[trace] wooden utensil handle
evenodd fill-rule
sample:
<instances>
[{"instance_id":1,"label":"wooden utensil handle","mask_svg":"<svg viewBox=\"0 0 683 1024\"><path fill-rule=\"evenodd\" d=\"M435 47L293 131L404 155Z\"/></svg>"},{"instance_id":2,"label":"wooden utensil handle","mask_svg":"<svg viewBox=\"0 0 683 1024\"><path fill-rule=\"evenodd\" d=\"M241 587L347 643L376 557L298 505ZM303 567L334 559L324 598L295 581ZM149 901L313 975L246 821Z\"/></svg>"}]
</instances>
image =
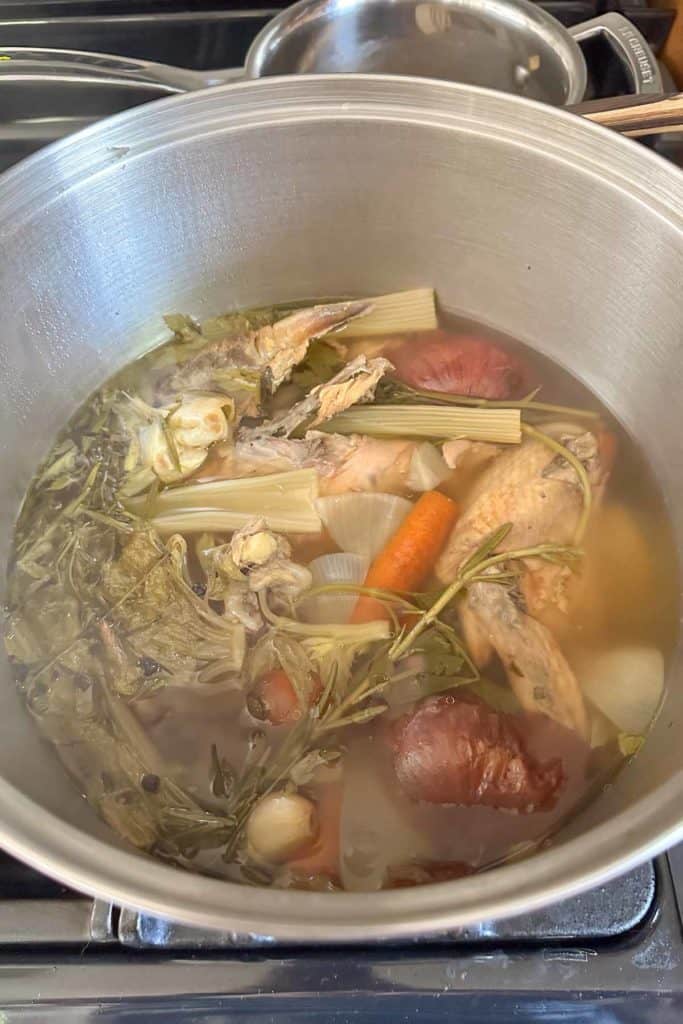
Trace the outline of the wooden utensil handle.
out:
<instances>
[{"instance_id":1,"label":"wooden utensil handle","mask_svg":"<svg viewBox=\"0 0 683 1024\"><path fill-rule=\"evenodd\" d=\"M572 109L588 119L626 135L637 137L665 132L683 132L683 93L678 93L655 100L640 97L615 98L605 101L601 100L579 105Z\"/></svg>"}]
</instances>

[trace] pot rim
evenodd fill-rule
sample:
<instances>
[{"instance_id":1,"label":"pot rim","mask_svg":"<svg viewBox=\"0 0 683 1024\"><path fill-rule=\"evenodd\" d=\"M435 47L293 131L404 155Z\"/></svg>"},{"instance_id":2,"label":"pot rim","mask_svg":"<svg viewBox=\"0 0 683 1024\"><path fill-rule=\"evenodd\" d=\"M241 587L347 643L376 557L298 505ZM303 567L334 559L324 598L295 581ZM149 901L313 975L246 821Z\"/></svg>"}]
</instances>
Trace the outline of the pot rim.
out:
<instances>
[{"instance_id":1,"label":"pot rim","mask_svg":"<svg viewBox=\"0 0 683 1024\"><path fill-rule=\"evenodd\" d=\"M340 942L428 934L484 919L499 918L534 909L603 883L683 838L683 769L678 769L669 779L625 811L556 847L534 854L532 871L528 861L506 864L478 876L406 890L388 892L331 894L259 889L183 872L140 854L118 849L49 813L9 783L0 778L0 844L20 858L78 890L153 914L199 925L293 941ZM562 110L512 96L458 84L391 76L339 75L244 82L164 100L126 112L50 146L0 177L0 230L7 240L68 188L144 156L202 134L343 118L434 126L474 134L493 131L516 146L540 146L559 161L572 162L633 197L678 230L683 247L683 173L654 154Z\"/></svg>"},{"instance_id":2,"label":"pot rim","mask_svg":"<svg viewBox=\"0 0 683 1024\"><path fill-rule=\"evenodd\" d=\"M466 878L405 889L354 893L322 893L254 887L198 875L163 864L149 856L115 848L43 810L5 781L0 780L0 841L4 850L75 890L117 905L191 925L283 942L346 943L435 935L486 920L499 920L535 910L602 885L683 840L682 820L663 821L651 798L643 799L607 822L590 830L591 864L582 869L577 855L587 844L585 835L533 855L531 859L508 864ZM679 804L683 781L681 771L659 790ZM652 838L633 843L636 830L653 832Z\"/></svg>"},{"instance_id":3,"label":"pot rim","mask_svg":"<svg viewBox=\"0 0 683 1024\"><path fill-rule=\"evenodd\" d=\"M567 89L564 105L579 104L584 98L587 86L587 65L581 48L566 27L556 18L530 0L488 0L480 5L494 21L498 12L514 12L516 16L523 15L530 30L537 36L542 36L553 48L565 72ZM337 0L297 0L297 2L283 9L262 28L250 45L245 58L244 73L247 79L270 77L266 67L285 36L296 33L300 21L307 24L319 14L334 4ZM471 11L473 7L472 0L438 0L442 5ZM386 2L386 0L363 0L364 4L376 2Z\"/></svg>"}]
</instances>

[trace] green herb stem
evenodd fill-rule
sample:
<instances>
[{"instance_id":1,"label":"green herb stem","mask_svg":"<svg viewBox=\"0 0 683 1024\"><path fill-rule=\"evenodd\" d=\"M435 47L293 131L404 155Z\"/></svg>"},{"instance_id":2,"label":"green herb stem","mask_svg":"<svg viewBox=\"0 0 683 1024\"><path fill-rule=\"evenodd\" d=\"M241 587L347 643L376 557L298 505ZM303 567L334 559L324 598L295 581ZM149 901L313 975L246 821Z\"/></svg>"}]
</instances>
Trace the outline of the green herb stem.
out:
<instances>
[{"instance_id":1,"label":"green herb stem","mask_svg":"<svg viewBox=\"0 0 683 1024\"><path fill-rule=\"evenodd\" d=\"M394 661L398 660L408 652L419 636L438 616L447 606L475 577L479 577L489 569L507 561L531 558L542 558L556 561L561 559L570 560L580 556L580 551L567 546L552 544L543 544L535 546L508 551L479 558L472 556L459 571L454 580L412 628L408 633L398 637L390 649L389 656ZM512 524L506 524L509 533Z\"/></svg>"},{"instance_id":2,"label":"green herb stem","mask_svg":"<svg viewBox=\"0 0 683 1024\"><path fill-rule=\"evenodd\" d=\"M498 400L459 395L454 395L427 389L416 389L403 384L396 384L392 382L392 392L402 399L406 397L431 401L436 404L457 405L479 408L502 409L519 409L523 412L528 411L553 414L588 419L600 419L600 413L595 411L535 401L538 389L529 396L518 400Z\"/></svg>"},{"instance_id":3,"label":"green herb stem","mask_svg":"<svg viewBox=\"0 0 683 1024\"><path fill-rule=\"evenodd\" d=\"M565 446L547 434L523 422L522 431L526 436L530 437L543 444L565 460L576 473L582 493L582 511L575 531L574 542L577 547L583 540L590 516L592 504L592 488L585 467L579 458Z\"/></svg>"}]
</instances>

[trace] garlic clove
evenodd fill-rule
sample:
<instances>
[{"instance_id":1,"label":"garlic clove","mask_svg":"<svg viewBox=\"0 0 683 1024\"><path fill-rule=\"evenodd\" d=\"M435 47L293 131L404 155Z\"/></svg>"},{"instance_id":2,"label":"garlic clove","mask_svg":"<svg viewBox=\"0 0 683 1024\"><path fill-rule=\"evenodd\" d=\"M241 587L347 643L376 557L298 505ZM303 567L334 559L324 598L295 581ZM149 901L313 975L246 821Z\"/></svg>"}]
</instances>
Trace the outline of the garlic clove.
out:
<instances>
[{"instance_id":1,"label":"garlic clove","mask_svg":"<svg viewBox=\"0 0 683 1024\"><path fill-rule=\"evenodd\" d=\"M315 803L300 795L281 792L267 795L258 802L251 812L246 827L247 848L249 855L255 859L272 864L283 863L301 853L315 838L318 832L318 817Z\"/></svg>"}]
</instances>

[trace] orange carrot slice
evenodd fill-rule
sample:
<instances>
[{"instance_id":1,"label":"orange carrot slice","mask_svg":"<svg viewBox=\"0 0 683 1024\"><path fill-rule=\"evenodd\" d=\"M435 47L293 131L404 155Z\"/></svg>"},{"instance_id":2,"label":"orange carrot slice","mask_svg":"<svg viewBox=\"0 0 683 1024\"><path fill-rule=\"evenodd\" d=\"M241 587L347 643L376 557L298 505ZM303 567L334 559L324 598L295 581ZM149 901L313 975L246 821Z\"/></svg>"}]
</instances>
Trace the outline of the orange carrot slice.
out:
<instances>
[{"instance_id":1,"label":"orange carrot slice","mask_svg":"<svg viewBox=\"0 0 683 1024\"><path fill-rule=\"evenodd\" d=\"M272 725L290 724L301 718L301 708L294 688L287 673L281 669L274 669L264 674L249 695L247 702L248 707L253 716ZM315 675L311 681L312 685L308 694L309 707L312 707L320 695L322 688L320 679Z\"/></svg>"},{"instance_id":2,"label":"orange carrot slice","mask_svg":"<svg viewBox=\"0 0 683 1024\"><path fill-rule=\"evenodd\" d=\"M411 591L417 590L427 579L458 517L458 506L454 501L437 491L427 491L420 497L397 530L370 566L363 586L377 589ZM386 608L376 599L363 594L358 600L351 618L351 623L360 623L389 618Z\"/></svg>"},{"instance_id":3,"label":"orange carrot slice","mask_svg":"<svg viewBox=\"0 0 683 1024\"><path fill-rule=\"evenodd\" d=\"M294 874L307 877L323 874L335 879L340 873L341 817L343 786L337 782L330 782L320 787L317 799L319 826L318 836L309 851L289 862L289 867Z\"/></svg>"}]
</instances>

